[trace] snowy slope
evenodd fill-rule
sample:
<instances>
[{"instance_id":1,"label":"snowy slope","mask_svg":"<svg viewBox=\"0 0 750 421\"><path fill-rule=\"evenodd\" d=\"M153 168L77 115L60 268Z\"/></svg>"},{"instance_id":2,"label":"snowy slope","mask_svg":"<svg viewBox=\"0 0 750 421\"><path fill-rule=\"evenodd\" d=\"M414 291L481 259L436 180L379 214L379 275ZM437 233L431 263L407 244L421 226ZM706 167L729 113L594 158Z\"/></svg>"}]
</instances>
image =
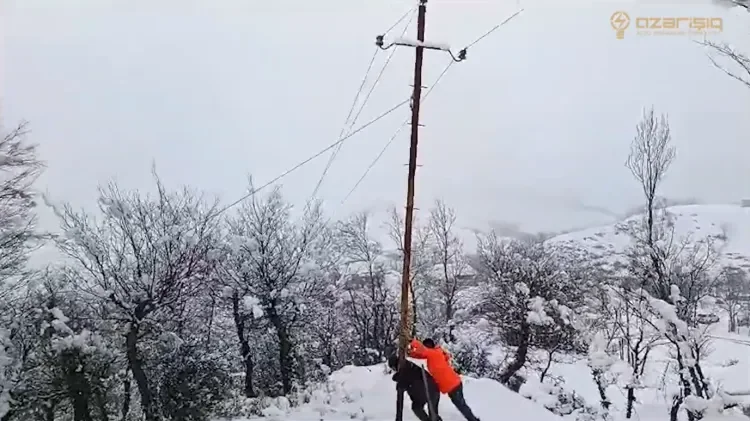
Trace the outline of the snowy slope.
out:
<instances>
[{"instance_id":1,"label":"snowy slope","mask_svg":"<svg viewBox=\"0 0 750 421\"><path fill-rule=\"evenodd\" d=\"M309 402L294 408L284 408L272 407L263 411L267 418L257 418L268 420L321 421L355 420L370 421L389 421L394 419L396 397L395 386L382 364L368 367L347 366L333 373L327 383L313 390ZM542 421L559 421L560 418L534 403L513 392L496 382L488 379L474 379L464 377L464 383L466 400L478 417L484 420L502 419L507 420ZM444 421L456 421L464 420L444 394L440 402L439 411ZM408 396L406 396L404 420L412 421L417 419L411 411ZM238 421L248 421L256 419L243 419Z\"/></svg>"},{"instance_id":2,"label":"snowy slope","mask_svg":"<svg viewBox=\"0 0 750 421\"><path fill-rule=\"evenodd\" d=\"M750 270L750 208L743 208L737 205L687 205L667 208L674 218L674 230L677 242L687 238L691 241L700 241L710 236L716 239L715 245L720 253L717 267L733 265ZM724 318L719 322L709 327L710 334L713 339L709 353L703 363L706 374L717 385L727 392L738 393L750 391L750 336L727 333L728 321ZM548 242L583 248L606 261L624 261L623 254L631 243L630 236L617 227L638 222L642 216L634 216L618 224L587 229L554 237ZM665 386L672 386L665 383L664 373L672 359L667 349L656 348L643 381L646 390L641 392L641 411L648 412L652 407L656 415L663 412L666 401ZM595 402L598 398L598 392L590 377L586 360L569 361L554 363L551 372L565 379L566 387L576 391L589 402ZM621 390L614 388L609 391L616 407L622 407L625 401ZM722 309L712 308L707 311L721 314ZM647 419L649 414L640 414Z\"/></svg>"},{"instance_id":3,"label":"snowy slope","mask_svg":"<svg viewBox=\"0 0 750 421\"><path fill-rule=\"evenodd\" d=\"M716 245L721 253L719 265L735 265L750 270L750 208L743 208L737 205L689 205L671 207L667 209L674 217L674 225L676 240L688 239L695 241L705 239L711 236L716 238ZM594 255L615 261L624 259L623 255L632 241L628 234L617 228L624 225L637 223L641 217L635 216L617 224L587 229L558 236L549 240L550 243L564 244L582 247ZM720 239L726 235L726 240Z\"/></svg>"}]
</instances>

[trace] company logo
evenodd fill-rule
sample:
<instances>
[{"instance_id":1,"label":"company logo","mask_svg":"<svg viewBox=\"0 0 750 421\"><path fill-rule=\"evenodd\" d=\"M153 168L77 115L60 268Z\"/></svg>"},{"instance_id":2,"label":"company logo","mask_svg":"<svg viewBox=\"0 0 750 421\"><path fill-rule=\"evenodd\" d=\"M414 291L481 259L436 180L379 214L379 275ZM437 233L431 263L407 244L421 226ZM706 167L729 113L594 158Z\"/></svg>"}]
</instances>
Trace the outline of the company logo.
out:
<instances>
[{"instance_id":1,"label":"company logo","mask_svg":"<svg viewBox=\"0 0 750 421\"><path fill-rule=\"evenodd\" d=\"M660 17L656 16L639 16L634 19L634 25L637 35L685 35L696 34L717 33L723 31L723 19L719 17L686 17L664 16ZM612 27L616 32L616 39L624 39L626 30L631 26L631 19L628 13L623 11L615 11L610 18L610 23Z\"/></svg>"},{"instance_id":2,"label":"company logo","mask_svg":"<svg viewBox=\"0 0 750 421\"><path fill-rule=\"evenodd\" d=\"M630 25L630 17L626 12L622 11L617 11L611 16L610 21L612 28L616 30L616 39L623 39L625 31Z\"/></svg>"}]
</instances>

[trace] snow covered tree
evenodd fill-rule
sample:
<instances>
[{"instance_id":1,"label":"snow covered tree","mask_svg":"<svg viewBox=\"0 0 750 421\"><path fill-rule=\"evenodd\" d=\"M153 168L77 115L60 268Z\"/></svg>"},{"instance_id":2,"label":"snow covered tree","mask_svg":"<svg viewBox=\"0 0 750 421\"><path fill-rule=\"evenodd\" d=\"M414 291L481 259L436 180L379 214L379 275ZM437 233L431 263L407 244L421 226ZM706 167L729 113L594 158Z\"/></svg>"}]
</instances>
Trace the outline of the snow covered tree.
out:
<instances>
[{"instance_id":1,"label":"snow covered tree","mask_svg":"<svg viewBox=\"0 0 750 421\"><path fill-rule=\"evenodd\" d=\"M632 418L637 397L635 392L641 385L641 379L645 372L649 355L662 337L650 321L651 315L647 297L631 290L627 285L602 285L598 290L598 311L602 320L600 327L596 332L602 342L597 344L596 355L591 354L595 380L599 386L603 402L605 392L601 382L604 377L611 377L609 370L614 364L619 364L620 373L610 382L617 383L626 390L626 418ZM621 368L624 363L626 367L625 371Z\"/></svg>"},{"instance_id":2,"label":"snow covered tree","mask_svg":"<svg viewBox=\"0 0 750 421\"><path fill-rule=\"evenodd\" d=\"M36 223L36 197L31 187L43 169L43 163L39 160L35 145L28 143L26 136L28 132L27 123L22 123L13 129L3 134L0 140L0 420L4 420L7 415L12 409L12 392L17 382L18 366L23 355L21 350L15 347L13 341L18 332L21 319L25 282L30 279L30 274L25 265L31 252L39 246L43 237L35 231Z\"/></svg>"},{"instance_id":3,"label":"snow covered tree","mask_svg":"<svg viewBox=\"0 0 750 421\"><path fill-rule=\"evenodd\" d=\"M499 381L508 384L515 375L527 363L529 348L536 347L573 350L571 317L573 313L566 304L573 303L577 295L575 284L565 271L553 249L543 243L513 240L500 240L494 232L478 239L479 278L488 284L480 305L475 308L476 312L484 315L501 330L505 344L516 347L514 358L499 374ZM560 344L563 338L568 339Z\"/></svg>"},{"instance_id":4,"label":"snow covered tree","mask_svg":"<svg viewBox=\"0 0 750 421\"><path fill-rule=\"evenodd\" d=\"M276 363L281 381L281 393L288 394L297 381L303 380L306 367L300 354L305 343L301 337L305 330L318 317L317 305L328 292L328 287L333 266L329 254L331 248L332 236L322 218L320 206L316 204L306 207L299 221L292 217L290 205L284 201L278 188L263 198L255 195L241 206L236 215L229 218L229 238L231 251L225 265L237 294L232 295L233 305L236 309L241 299L245 307L244 311L233 310L247 374L252 371L252 362L247 351L250 323L260 323L263 328L273 330L275 337L274 347L278 353ZM245 393L250 395L250 386L246 382Z\"/></svg>"},{"instance_id":5,"label":"snow covered tree","mask_svg":"<svg viewBox=\"0 0 750 421\"><path fill-rule=\"evenodd\" d=\"M353 332L352 339L356 338L355 347L358 355L354 356L354 363L368 365L383 361L387 353L394 351L393 344L396 338L399 313L397 308L398 300L394 286L388 284L387 259L383 253L382 245L373 239L370 232L370 217L365 213L360 213L337 225L337 244L344 259L345 277L343 288L343 309Z\"/></svg>"},{"instance_id":6,"label":"snow covered tree","mask_svg":"<svg viewBox=\"0 0 750 421\"><path fill-rule=\"evenodd\" d=\"M157 421L161 416L152 374L147 371L151 362L159 357L159 350L152 344L165 334L172 334L180 329L181 317L204 288L207 281L214 275L217 261L218 220L216 216L216 203L209 204L200 196L186 188L176 192L169 192L156 176L156 195L142 194L137 191L122 191L114 182L100 189L99 208L101 214L99 218L83 211L77 213L69 204L56 209L65 235L58 240L59 249L73 260L71 271L79 279L77 288L92 298L92 303L100 308L102 316L115 324L115 329L126 338L122 346L126 356L128 371L132 374L140 395L140 403L147 421Z\"/></svg>"},{"instance_id":7,"label":"snow covered tree","mask_svg":"<svg viewBox=\"0 0 750 421\"><path fill-rule=\"evenodd\" d=\"M117 383L118 358L109 341L95 332L102 329L97 313L88 306L86 300L70 288L73 284L59 275L47 273L38 281L38 286L28 290L18 314L17 324L12 340L13 347L21 352L16 371L16 382L11 392L12 404L4 420L46 419L71 419L75 421L107 420L117 411L115 391Z\"/></svg>"}]
</instances>

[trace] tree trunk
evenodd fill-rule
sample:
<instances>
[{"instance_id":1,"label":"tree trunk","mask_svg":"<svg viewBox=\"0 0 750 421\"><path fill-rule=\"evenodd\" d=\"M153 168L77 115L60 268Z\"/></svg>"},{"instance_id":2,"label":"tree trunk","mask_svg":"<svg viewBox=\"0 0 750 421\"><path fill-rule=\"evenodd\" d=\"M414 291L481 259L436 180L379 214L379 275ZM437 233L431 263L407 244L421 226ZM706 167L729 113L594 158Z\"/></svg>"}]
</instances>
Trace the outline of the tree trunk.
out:
<instances>
[{"instance_id":1,"label":"tree trunk","mask_svg":"<svg viewBox=\"0 0 750 421\"><path fill-rule=\"evenodd\" d=\"M675 397L672 406L670 410L670 421L678 421L678 416L680 408L682 404L683 399L680 397Z\"/></svg>"},{"instance_id":2,"label":"tree trunk","mask_svg":"<svg viewBox=\"0 0 750 421\"><path fill-rule=\"evenodd\" d=\"M524 320L521 324L521 338L515 354L513 362L507 366L499 376L499 381L507 386L511 379L515 374L518 371L525 365L527 358L529 345L529 341L531 332L529 324Z\"/></svg>"},{"instance_id":3,"label":"tree trunk","mask_svg":"<svg viewBox=\"0 0 750 421\"><path fill-rule=\"evenodd\" d=\"M553 362L553 356L555 351L553 348L552 350L548 350L548 359L545 367L542 371L540 375L540 383L543 383L546 376L551 366L552 360Z\"/></svg>"},{"instance_id":4,"label":"tree trunk","mask_svg":"<svg viewBox=\"0 0 750 421\"><path fill-rule=\"evenodd\" d=\"M609 410L611 403L608 398L606 394L606 389L604 385L603 372L599 369L592 369L592 375L596 384L600 399L600 404L604 410Z\"/></svg>"},{"instance_id":5,"label":"tree trunk","mask_svg":"<svg viewBox=\"0 0 750 421\"><path fill-rule=\"evenodd\" d=\"M107 408L107 401L105 396L101 393L97 391L94 394L98 411L99 412L101 421L109 421L109 414Z\"/></svg>"},{"instance_id":6,"label":"tree trunk","mask_svg":"<svg viewBox=\"0 0 750 421\"><path fill-rule=\"evenodd\" d=\"M55 421L56 403L52 402L50 402L48 406L44 409L45 421Z\"/></svg>"},{"instance_id":7,"label":"tree trunk","mask_svg":"<svg viewBox=\"0 0 750 421\"><path fill-rule=\"evenodd\" d=\"M63 356L64 359L62 363L65 368L65 377L67 385L68 395L73 407L74 417L74 421L92 421L89 404L91 393L89 385L84 373L82 366L79 366L78 358L72 355Z\"/></svg>"},{"instance_id":8,"label":"tree trunk","mask_svg":"<svg viewBox=\"0 0 750 421\"><path fill-rule=\"evenodd\" d=\"M634 388L632 387L627 387L626 404L626 418L629 419L632 417L634 408L635 398Z\"/></svg>"},{"instance_id":9,"label":"tree trunk","mask_svg":"<svg viewBox=\"0 0 750 421\"><path fill-rule=\"evenodd\" d=\"M146 421L158 421L158 416L152 392L141 360L138 354L137 343L139 330L137 322L133 321L129 330L126 336L126 352L129 365L141 397L141 405L143 409Z\"/></svg>"},{"instance_id":10,"label":"tree trunk","mask_svg":"<svg viewBox=\"0 0 750 421\"><path fill-rule=\"evenodd\" d=\"M233 313L234 321L240 345L240 352L245 369L244 390L243 390L245 397L251 398L256 396L253 385L253 377L254 365L248 339L245 332L245 320L240 311L240 301L239 294L235 291L232 298Z\"/></svg>"},{"instance_id":11,"label":"tree trunk","mask_svg":"<svg viewBox=\"0 0 750 421\"><path fill-rule=\"evenodd\" d=\"M279 342L279 356L280 370L283 392L285 395L291 392L293 384L293 369L294 361L292 353L293 349L286 325L283 321L281 317L273 306L271 306L268 313L271 322L275 328Z\"/></svg>"},{"instance_id":12,"label":"tree trunk","mask_svg":"<svg viewBox=\"0 0 750 421\"><path fill-rule=\"evenodd\" d=\"M125 374L126 376L123 382L124 395L121 413L122 417L122 421L126 421L130 410L131 396L131 382L129 378L130 372L130 367L128 367L128 371Z\"/></svg>"}]
</instances>

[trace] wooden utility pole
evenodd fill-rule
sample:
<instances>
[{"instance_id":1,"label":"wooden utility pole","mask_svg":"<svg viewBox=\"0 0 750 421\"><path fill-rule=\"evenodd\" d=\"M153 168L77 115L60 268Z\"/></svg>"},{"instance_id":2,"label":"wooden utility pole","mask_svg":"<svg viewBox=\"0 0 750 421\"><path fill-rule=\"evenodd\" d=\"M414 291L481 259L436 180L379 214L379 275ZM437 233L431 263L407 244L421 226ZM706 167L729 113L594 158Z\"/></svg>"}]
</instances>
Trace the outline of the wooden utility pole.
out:
<instances>
[{"instance_id":1,"label":"wooden utility pole","mask_svg":"<svg viewBox=\"0 0 750 421\"><path fill-rule=\"evenodd\" d=\"M412 47L416 49L414 69L413 90L411 101L411 135L408 170L406 208L404 223L403 250L403 261L401 291L399 339L399 371L403 371L406 367L406 353L411 337L412 332L411 325L413 321L410 316L411 292L411 280L410 276L411 262L415 183L419 129L420 125L419 118L422 88L422 69L424 49L439 50L448 52L456 63L462 61L466 58L466 48L462 49L457 57L452 54L449 47L431 43L425 43L426 0L419 0L417 27L417 41L398 39L384 47L384 34L376 37L376 45L382 49L387 49L395 45ZM404 391L399 389L397 393L396 421L403 421ZM430 418L436 420L435 408L431 402L429 406Z\"/></svg>"},{"instance_id":2,"label":"wooden utility pole","mask_svg":"<svg viewBox=\"0 0 750 421\"><path fill-rule=\"evenodd\" d=\"M401 309L399 347L399 371L404 371L406 364L406 352L411 336L410 324L411 320L409 308L410 304L410 275L412 240L415 185L415 177L417 166L417 158L419 127L419 118L422 84L422 68L424 52L424 46L416 46L414 71L413 90L411 105L411 137L409 153L408 174L406 204L403 243L403 260L401 294ZM417 21L417 39L420 43L424 42L426 12L426 0L420 0ZM395 421L403 421L404 391L399 389L397 393L396 414ZM430 408L430 416L434 420L432 408Z\"/></svg>"}]
</instances>

